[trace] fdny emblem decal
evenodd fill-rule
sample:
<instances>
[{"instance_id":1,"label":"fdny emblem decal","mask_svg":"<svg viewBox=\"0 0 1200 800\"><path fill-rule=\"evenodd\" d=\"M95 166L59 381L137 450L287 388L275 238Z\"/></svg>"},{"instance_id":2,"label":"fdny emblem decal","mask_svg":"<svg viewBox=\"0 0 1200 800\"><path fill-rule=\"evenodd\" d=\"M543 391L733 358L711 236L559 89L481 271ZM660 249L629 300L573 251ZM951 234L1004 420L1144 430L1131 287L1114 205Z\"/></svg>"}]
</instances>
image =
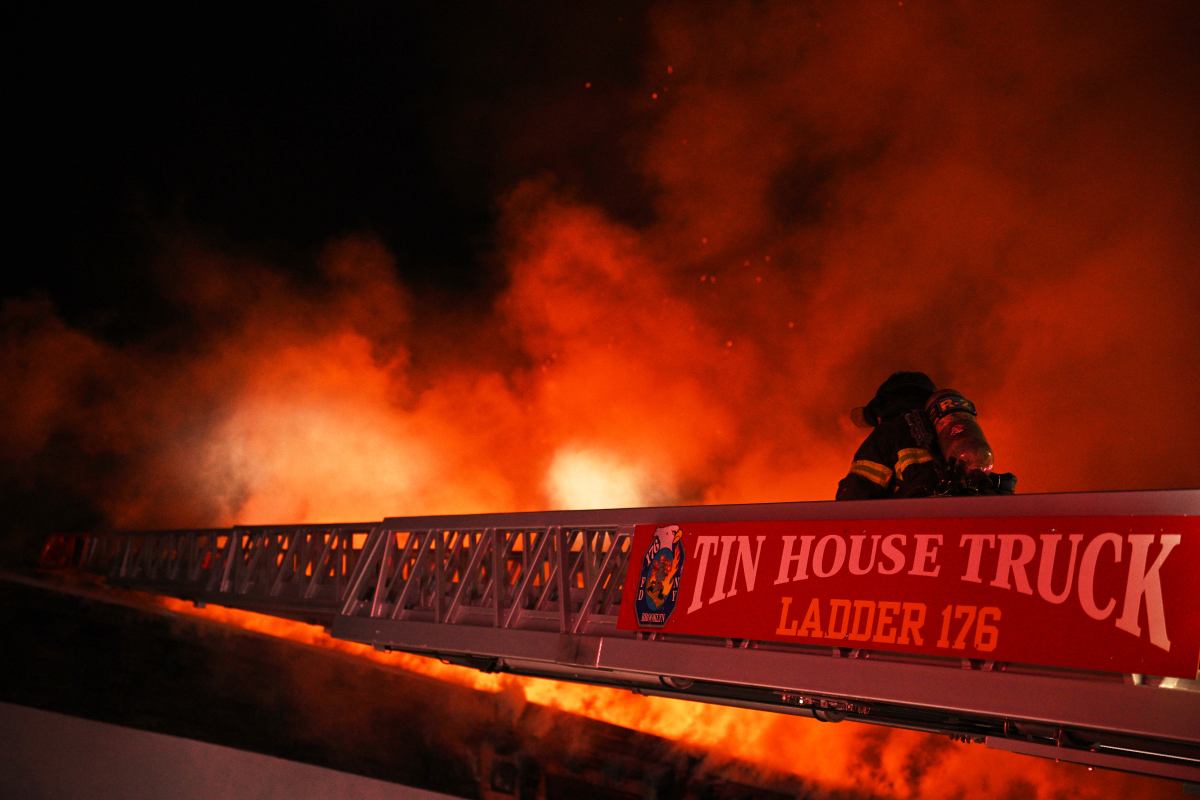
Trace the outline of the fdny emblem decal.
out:
<instances>
[{"instance_id":1,"label":"fdny emblem decal","mask_svg":"<svg viewBox=\"0 0 1200 800\"><path fill-rule=\"evenodd\" d=\"M685 557L680 526L675 525L656 528L644 556L635 606L638 626L646 627L661 627L665 625L676 605Z\"/></svg>"}]
</instances>

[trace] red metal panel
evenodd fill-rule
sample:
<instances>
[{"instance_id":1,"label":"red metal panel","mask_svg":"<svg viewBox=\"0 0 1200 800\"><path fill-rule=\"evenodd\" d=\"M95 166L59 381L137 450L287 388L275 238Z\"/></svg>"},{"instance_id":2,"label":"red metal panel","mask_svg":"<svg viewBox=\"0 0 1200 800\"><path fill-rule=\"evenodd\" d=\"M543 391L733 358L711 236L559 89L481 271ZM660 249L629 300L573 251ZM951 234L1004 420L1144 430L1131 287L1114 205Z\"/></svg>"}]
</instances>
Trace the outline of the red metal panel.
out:
<instances>
[{"instance_id":1,"label":"red metal panel","mask_svg":"<svg viewBox=\"0 0 1200 800\"><path fill-rule=\"evenodd\" d=\"M1200 521L1193 516L1017 516L989 517L733 522L690 522L679 525L640 525L636 528L619 622L622 629L872 649L1016 663L1195 678L1200 652Z\"/></svg>"}]
</instances>

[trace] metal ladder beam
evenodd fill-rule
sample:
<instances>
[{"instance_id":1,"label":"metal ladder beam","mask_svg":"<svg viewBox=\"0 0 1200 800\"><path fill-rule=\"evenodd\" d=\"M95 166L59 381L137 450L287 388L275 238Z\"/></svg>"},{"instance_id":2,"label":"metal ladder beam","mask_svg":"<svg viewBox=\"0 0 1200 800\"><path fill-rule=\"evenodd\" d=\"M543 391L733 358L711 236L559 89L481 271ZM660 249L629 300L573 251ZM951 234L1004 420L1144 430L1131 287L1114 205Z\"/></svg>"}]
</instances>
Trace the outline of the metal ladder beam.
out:
<instances>
[{"instance_id":1,"label":"metal ladder beam","mask_svg":"<svg viewBox=\"0 0 1200 800\"><path fill-rule=\"evenodd\" d=\"M697 522L1075 515L1098 516L1200 514L1200 490L834 503L801 503L393 518L371 523L265 526L147 532L116 532L58 537L48 542L46 562L102 575L110 584L323 623L335 637L497 669L750 707L947 732L994 746L1112 766L1200 783L1200 683L1119 675L825 647L618 630L617 619L636 526Z\"/></svg>"}]
</instances>

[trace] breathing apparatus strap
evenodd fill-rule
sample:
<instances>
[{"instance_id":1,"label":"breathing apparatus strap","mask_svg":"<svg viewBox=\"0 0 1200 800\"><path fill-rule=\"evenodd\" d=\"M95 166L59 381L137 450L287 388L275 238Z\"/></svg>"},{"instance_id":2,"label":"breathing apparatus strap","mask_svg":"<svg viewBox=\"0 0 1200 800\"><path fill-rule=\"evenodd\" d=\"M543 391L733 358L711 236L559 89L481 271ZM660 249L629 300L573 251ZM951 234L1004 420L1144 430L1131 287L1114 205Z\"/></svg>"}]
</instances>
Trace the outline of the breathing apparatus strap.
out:
<instances>
[{"instance_id":1,"label":"breathing apparatus strap","mask_svg":"<svg viewBox=\"0 0 1200 800\"><path fill-rule=\"evenodd\" d=\"M924 413L918 409L905 413L904 418L909 428L910 434L919 446L933 453L935 452L933 436L926 423Z\"/></svg>"}]
</instances>

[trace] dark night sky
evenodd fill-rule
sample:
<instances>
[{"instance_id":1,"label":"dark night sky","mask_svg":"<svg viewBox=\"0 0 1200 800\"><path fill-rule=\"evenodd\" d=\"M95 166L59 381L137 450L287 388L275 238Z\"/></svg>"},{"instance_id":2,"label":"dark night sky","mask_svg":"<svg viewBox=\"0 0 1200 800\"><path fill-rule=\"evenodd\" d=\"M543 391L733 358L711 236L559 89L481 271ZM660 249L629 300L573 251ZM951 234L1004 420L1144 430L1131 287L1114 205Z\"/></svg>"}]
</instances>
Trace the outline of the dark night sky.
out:
<instances>
[{"instance_id":1,"label":"dark night sky","mask_svg":"<svg viewBox=\"0 0 1200 800\"><path fill-rule=\"evenodd\" d=\"M144 281L149 264L161 259L163 243L188 235L301 273L321 244L347 233L374 233L395 256L404 281L418 291L487 296L497 278L489 265L497 196L523 178L547 172L586 199L598 201L617 216L636 220L647 213L645 200L628 188L639 180L625 151L640 135L635 128L614 133L610 119L642 77L644 10L640 4L472 4L314 3L277 11L204 5L148 11L90 9L68 13L30 5L17 13L17 166L21 214L17 230L28 259L9 279L5 295L47 291L68 321L120 339L155 323L155 291Z\"/></svg>"}]
</instances>

